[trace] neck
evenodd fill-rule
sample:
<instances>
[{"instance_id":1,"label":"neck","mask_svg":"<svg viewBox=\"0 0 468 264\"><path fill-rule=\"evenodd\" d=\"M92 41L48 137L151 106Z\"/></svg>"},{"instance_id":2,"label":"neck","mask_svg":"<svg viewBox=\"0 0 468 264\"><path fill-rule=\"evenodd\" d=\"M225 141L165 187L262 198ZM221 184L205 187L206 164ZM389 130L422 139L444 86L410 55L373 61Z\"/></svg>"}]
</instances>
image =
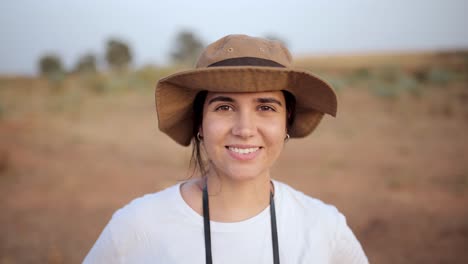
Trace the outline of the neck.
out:
<instances>
[{"instance_id":1,"label":"neck","mask_svg":"<svg viewBox=\"0 0 468 264\"><path fill-rule=\"evenodd\" d=\"M271 188L270 178L269 173L255 178L256 179L242 180L235 180L217 175L214 173L209 173L206 177L206 182L208 186L210 219L214 221L225 222L235 222L244 220L253 217L265 209L269 205Z\"/></svg>"}]
</instances>

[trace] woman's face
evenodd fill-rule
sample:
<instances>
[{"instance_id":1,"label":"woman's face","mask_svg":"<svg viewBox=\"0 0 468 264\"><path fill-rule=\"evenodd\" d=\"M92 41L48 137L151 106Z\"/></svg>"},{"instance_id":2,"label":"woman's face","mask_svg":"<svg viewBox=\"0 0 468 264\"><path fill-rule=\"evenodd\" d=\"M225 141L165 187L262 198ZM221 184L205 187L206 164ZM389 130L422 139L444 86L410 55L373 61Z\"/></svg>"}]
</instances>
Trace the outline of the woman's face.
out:
<instances>
[{"instance_id":1,"label":"woman's face","mask_svg":"<svg viewBox=\"0 0 468 264\"><path fill-rule=\"evenodd\" d=\"M286 105L283 93L280 91L275 92L247 93L215 93L209 92L204 103L203 114L203 121L200 130L207 156L210 161L210 168L216 172L219 176L237 180L246 180L258 177L269 177L269 170L278 157L283 147L286 131Z\"/></svg>"}]
</instances>

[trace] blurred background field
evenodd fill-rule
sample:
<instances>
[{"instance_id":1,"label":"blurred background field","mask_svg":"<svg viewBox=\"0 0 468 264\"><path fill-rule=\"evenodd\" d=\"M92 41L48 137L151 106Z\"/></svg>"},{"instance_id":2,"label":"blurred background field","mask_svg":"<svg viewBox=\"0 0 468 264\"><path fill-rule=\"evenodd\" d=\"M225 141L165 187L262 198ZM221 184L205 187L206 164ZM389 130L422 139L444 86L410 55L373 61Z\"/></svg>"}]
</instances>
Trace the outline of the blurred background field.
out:
<instances>
[{"instance_id":1,"label":"blurred background field","mask_svg":"<svg viewBox=\"0 0 468 264\"><path fill-rule=\"evenodd\" d=\"M95 241L115 210L141 195L158 191L190 177L189 163L190 149L179 146L158 130L154 101L154 87L158 79L180 70L190 68L204 45L228 33L244 33L282 41L292 50L297 67L311 70L332 84L338 96L338 118L325 117L318 129L308 138L289 140L273 171L273 177L338 208L346 217L372 263L468 263L468 42L463 25L466 0L393 2L358 1L317 3L310 1L297 1L294 7L271 1L266 11L261 1L240 1L220 9L207 1L191 7L189 1L174 1L166 4L137 1L131 6L125 1L71 2L65 5L59 1L48 0L43 2L27 1L1 6L0 15L3 43L0 49L0 203L0 263L80 263ZM280 18L285 12L292 15L285 24ZM145 50L160 55L152 58ZM177 13L159 11L178 9ZM141 32L145 38L136 38Z\"/></svg>"},{"instance_id":2,"label":"blurred background field","mask_svg":"<svg viewBox=\"0 0 468 264\"><path fill-rule=\"evenodd\" d=\"M468 143L466 136L468 129L468 52L451 53L411 54L398 55L398 61L389 55L370 55L366 57L298 58L298 66L315 71L335 85L339 99L339 113L337 119L326 117L316 133L306 139L289 141L274 171L274 177L328 203L334 204L344 213L373 263L465 263L468 259L466 252L468 241ZM178 70L174 68L146 68L135 71L67 75L59 82L42 77L4 77L0 79L0 205L3 212L0 216L0 263L76 263L81 261L115 210L138 196L160 190L188 177L189 150L178 146L157 130L153 87L158 77Z\"/></svg>"}]
</instances>

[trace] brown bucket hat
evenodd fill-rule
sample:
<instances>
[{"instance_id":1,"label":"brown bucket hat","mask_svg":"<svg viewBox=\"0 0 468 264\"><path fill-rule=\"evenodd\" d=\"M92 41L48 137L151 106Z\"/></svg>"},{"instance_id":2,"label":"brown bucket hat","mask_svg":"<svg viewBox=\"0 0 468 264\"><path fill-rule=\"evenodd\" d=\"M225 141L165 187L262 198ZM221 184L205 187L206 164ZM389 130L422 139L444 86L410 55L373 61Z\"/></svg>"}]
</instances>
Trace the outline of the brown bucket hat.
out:
<instances>
[{"instance_id":1,"label":"brown bucket hat","mask_svg":"<svg viewBox=\"0 0 468 264\"><path fill-rule=\"evenodd\" d=\"M292 68L292 55L279 41L275 41L243 35L228 35L209 45L202 53L196 64L195 69L179 72L159 80L156 86L155 96L159 125L159 129L181 145L188 146L193 136L193 102L197 93L201 91L224 92L257 92L285 90L293 94L296 100L296 115L293 123L288 132L292 138L305 137L313 131L321 120L325 113L336 117L337 105L337 98L331 86L326 82L308 71Z\"/></svg>"}]
</instances>

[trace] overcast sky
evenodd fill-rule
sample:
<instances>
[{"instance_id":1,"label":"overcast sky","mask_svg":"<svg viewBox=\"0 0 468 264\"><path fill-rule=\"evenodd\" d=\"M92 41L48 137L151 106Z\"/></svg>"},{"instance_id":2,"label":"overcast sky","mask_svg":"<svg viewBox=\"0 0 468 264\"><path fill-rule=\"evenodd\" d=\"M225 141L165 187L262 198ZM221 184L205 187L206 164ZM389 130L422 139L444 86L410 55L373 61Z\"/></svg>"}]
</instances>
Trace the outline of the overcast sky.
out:
<instances>
[{"instance_id":1,"label":"overcast sky","mask_svg":"<svg viewBox=\"0 0 468 264\"><path fill-rule=\"evenodd\" d=\"M373 51L426 50L468 48L468 0L291 0L238 0L234 1L172 0L161 1L153 0L85 0L75 1L53 0L5 0L0 3L0 74L33 74L37 72L37 58L46 53L57 53L68 68L72 67L80 55L90 52L102 57L105 51L105 41L111 37L121 38L131 46L134 56L134 63L138 66L149 63L162 64L169 61L169 55L177 32L184 29L192 30L207 44L227 34L240 33L257 36L272 34L279 36L286 41L293 54L350 53Z\"/></svg>"}]
</instances>

